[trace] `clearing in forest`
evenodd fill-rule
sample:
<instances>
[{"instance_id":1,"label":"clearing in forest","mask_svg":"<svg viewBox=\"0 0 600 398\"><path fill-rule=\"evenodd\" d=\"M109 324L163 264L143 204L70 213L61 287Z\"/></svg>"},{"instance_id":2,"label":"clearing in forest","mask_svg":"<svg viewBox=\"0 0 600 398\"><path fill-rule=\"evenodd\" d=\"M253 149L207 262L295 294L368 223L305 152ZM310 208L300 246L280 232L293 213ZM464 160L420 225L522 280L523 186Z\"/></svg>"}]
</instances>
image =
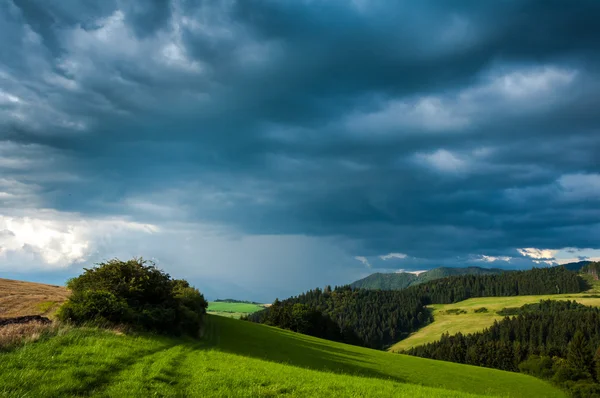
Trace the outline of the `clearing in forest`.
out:
<instances>
[{"instance_id":1,"label":"clearing in forest","mask_svg":"<svg viewBox=\"0 0 600 398\"><path fill-rule=\"evenodd\" d=\"M460 332L464 334L479 332L492 325L495 320L504 318L496 313L504 308L517 308L527 304L536 303L542 300L573 300L587 306L600 306L600 296L593 290L588 293L556 295L518 296L504 297L492 297L474 298L452 304L437 304L429 306L433 312L434 321L412 334L407 338L393 345L389 350L394 352L398 352L417 346L439 340L443 334L448 333L452 335Z\"/></svg>"}]
</instances>

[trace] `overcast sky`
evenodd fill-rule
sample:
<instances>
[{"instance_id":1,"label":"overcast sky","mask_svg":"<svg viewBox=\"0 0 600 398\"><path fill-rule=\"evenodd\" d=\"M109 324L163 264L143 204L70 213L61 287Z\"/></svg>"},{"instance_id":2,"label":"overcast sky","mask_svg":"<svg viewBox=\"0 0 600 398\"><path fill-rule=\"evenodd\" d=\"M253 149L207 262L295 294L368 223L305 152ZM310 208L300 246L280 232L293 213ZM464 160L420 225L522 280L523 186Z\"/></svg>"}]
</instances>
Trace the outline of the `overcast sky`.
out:
<instances>
[{"instance_id":1,"label":"overcast sky","mask_svg":"<svg viewBox=\"0 0 600 398\"><path fill-rule=\"evenodd\" d=\"M290 1L0 0L0 276L58 283L101 260L139 256L152 259L173 276L188 278L209 296L272 301L318 286L344 284L379 270L421 270L443 265L527 268L600 256L600 1L454 1L304 0Z\"/></svg>"}]
</instances>

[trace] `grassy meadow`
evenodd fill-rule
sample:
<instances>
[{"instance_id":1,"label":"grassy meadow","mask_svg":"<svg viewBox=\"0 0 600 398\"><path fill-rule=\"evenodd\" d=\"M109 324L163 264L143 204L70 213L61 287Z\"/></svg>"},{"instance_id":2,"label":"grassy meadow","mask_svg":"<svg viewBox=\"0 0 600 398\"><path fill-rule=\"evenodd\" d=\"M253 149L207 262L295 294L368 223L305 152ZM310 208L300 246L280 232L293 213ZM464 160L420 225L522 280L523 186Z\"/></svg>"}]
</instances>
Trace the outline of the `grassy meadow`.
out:
<instances>
[{"instance_id":1,"label":"grassy meadow","mask_svg":"<svg viewBox=\"0 0 600 398\"><path fill-rule=\"evenodd\" d=\"M499 320L504 317L498 315L496 311L511 307L520 307L526 304L536 303L542 300L573 300L588 306L600 306L600 297L589 297L597 294L597 283L592 290L586 293L576 294L527 296L493 297L475 298L452 304L438 304L429 306L433 311L434 322L422 328L405 339L393 345L389 350L396 352L404 350L420 345L439 340L442 334L447 333L451 335L459 332L466 334L481 331L493 324L494 320ZM474 312L481 308L486 308L488 312ZM461 310L467 313L455 313Z\"/></svg>"},{"instance_id":2,"label":"grassy meadow","mask_svg":"<svg viewBox=\"0 0 600 398\"><path fill-rule=\"evenodd\" d=\"M179 396L204 397L269 397L283 395L297 397L341 396L356 397L380 396L385 397L480 397L484 396L517 397L541 396L550 397L564 397L563 393L543 381L525 375L394 354L332 342L258 324L208 315L203 340L177 339L151 335L126 335L104 330L84 328L64 329L57 334L0 354L0 397L42 396L47 397L82 396L115 397Z\"/></svg>"},{"instance_id":3,"label":"grassy meadow","mask_svg":"<svg viewBox=\"0 0 600 398\"><path fill-rule=\"evenodd\" d=\"M209 302L209 305L206 311L210 314L222 316L239 319L243 315L244 315L262 310L265 307L262 305L247 303L214 302Z\"/></svg>"}]
</instances>

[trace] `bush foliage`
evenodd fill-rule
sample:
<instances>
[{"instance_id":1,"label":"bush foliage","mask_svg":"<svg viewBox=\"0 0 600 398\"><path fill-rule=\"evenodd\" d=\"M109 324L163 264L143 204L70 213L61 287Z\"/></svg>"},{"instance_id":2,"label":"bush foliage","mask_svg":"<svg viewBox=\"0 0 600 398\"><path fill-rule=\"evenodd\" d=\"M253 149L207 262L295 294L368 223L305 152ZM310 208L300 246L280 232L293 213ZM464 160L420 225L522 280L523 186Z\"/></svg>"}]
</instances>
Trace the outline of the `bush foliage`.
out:
<instances>
[{"instance_id":1,"label":"bush foliage","mask_svg":"<svg viewBox=\"0 0 600 398\"><path fill-rule=\"evenodd\" d=\"M183 334L198 335L201 327L207 304L202 294L196 289L190 286L187 281L174 279L156 267L152 262L136 258L126 261L114 259L85 270L83 274L70 280L67 285L72 293L68 300L58 312L59 319L77 324L92 323L114 325L126 325L138 330L145 330L171 334Z\"/></svg>"}]
</instances>

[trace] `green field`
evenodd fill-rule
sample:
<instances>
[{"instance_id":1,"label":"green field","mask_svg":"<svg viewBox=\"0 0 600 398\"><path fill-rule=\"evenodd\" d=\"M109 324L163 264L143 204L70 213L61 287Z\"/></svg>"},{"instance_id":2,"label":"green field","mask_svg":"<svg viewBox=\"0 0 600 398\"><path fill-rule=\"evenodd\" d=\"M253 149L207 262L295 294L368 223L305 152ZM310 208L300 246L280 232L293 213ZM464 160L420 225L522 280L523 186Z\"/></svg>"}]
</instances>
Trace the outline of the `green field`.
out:
<instances>
[{"instance_id":1,"label":"green field","mask_svg":"<svg viewBox=\"0 0 600 398\"><path fill-rule=\"evenodd\" d=\"M487 396L518 397L564 397L563 393L543 381L525 375L394 354L332 342L258 324L209 315L203 340L175 339L149 335L130 336L97 329L73 329L5 353L0 353L0 397L62 397L66 396L133 397L161 396L222 397L269 397L282 395L296 397L313 397L336 396L363 397L379 396L384 397L464 397Z\"/></svg>"},{"instance_id":2,"label":"green field","mask_svg":"<svg viewBox=\"0 0 600 398\"><path fill-rule=\"evenodd\" d=\"M209 305L207 309L208 313L215 315L223 316L237 319L244 315L259 311L265 308L262 305L245 303L214 302L209 302Z\"/></svg>"},{"instance_id":3,"label":"green field","mask_svg":"<svg viewBox=\"0 0 600 398\"><path fill-rule=\"evenodd\" d=\"M439 340L442 334L447 333L451 335L460 332L464 334L481 331L493 324L494 320L503 319L495 312L508 307L520 307L526 304L536 303L543 299L562 300L574 300L582 304L592 306L600 306L600 298L590 297L590 293L596 294L595 290L586 293L558 295L521 296L501 297L490 297L469 299L458 303L442 305L433 305L429 306L433 311L434 322L424 327L391 347L390 351L402 351L420 345ZM462 310L468 312L464 314L456 314L448 313L448 310ZM474 313L475 310L483 307L487 308L488 313Z\"/></svg>"}]
</instances>

